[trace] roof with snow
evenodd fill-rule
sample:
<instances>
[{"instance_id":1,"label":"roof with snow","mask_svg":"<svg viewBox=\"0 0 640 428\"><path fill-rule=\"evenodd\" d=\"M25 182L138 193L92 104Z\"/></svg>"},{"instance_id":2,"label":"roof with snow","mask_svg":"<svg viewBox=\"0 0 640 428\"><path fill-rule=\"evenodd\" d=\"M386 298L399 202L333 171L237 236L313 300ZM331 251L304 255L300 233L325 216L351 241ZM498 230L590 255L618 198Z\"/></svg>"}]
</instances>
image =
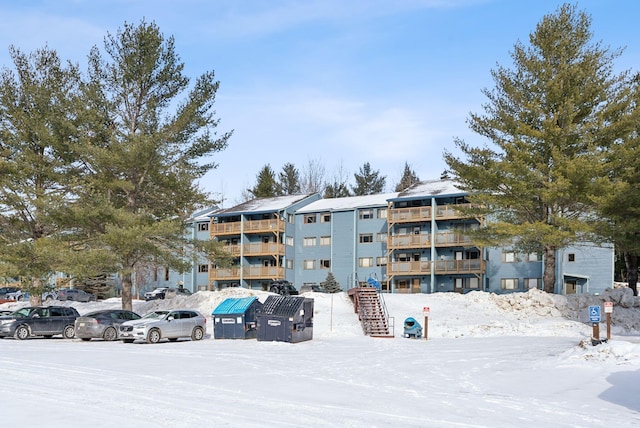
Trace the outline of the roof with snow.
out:
<instances>
[{"instance_id":1,"label":"roof with snow","mask_svg":"<svg viewBox=\"0 0 640 428\"><path fill-rule=\"evenodd\" d=\"M297 210L296 213L320 212L325 211L341 211L350 210L356 208L362 208L380 206L387 206L388 200L398 197L398 192L394 192L392 193L385 193L369 195L321 199L313 202Z\"/></svg>"},{"instance_id":2,"label":"roof with snow","mask_svg":"<svg viewBox=\"0 0 640 428\"><path fill-rule=\"evenodd\" d=\"M313 195L314 194L299 194L295 195L288 195L269 198L259 198L248 201L227 209L223 209L215 213L218 216L226 216L253 213L258 213L275 212L283 210L294 204L303 200Z\"/></svg>"},{"instance_id":3,"label":"roof with snow","mask_svg":"<svg viewBox=\"0 0 640 428\"><path fill-rule=\"evenodd\" d=\"M191 216L187 221L190 222L204 221L208 221L210 220L210 216L220 210L220 209L216 207L217 208L210 208L195 212Z\"/></svg>"},{"instance_id":4,"label":"roof with snow","mask_svg":"<svg viewBox=\"0 0 640 428\"><path fill-rule=\"evenodd\" d=\"M438 180L422 181L415 184L400 192L396 198L392 198L393 200L410 199L414 199L437 196L458 196L467 195L468 193L462 189L458 182L448 179Z\"/></svg>"}]
</instances>

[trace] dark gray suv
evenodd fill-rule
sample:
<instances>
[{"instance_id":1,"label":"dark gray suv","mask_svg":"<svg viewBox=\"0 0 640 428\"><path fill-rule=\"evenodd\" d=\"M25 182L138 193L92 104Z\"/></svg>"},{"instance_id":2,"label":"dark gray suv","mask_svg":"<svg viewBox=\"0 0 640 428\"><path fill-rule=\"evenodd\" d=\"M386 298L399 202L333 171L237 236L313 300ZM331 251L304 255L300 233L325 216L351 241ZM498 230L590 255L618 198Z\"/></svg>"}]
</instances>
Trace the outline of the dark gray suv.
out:
<instances>
[{"instance_id":1,"label":"dark gray suv","mask_svg":"<svg viewBox=\"0 0 640 428\"><path fill-rule=\"evenodd\" d=\"M67 339L72 339L75 334L74 323L79 314L76 309L72 307L50 306L38 306L36 307L26 307L15 311L9 315L0 317L0 338L9 337L14 337L17 339L23 340L33 336L43 336L50 339L53 335L61 335Z\"/></svg>"}]
</instances>

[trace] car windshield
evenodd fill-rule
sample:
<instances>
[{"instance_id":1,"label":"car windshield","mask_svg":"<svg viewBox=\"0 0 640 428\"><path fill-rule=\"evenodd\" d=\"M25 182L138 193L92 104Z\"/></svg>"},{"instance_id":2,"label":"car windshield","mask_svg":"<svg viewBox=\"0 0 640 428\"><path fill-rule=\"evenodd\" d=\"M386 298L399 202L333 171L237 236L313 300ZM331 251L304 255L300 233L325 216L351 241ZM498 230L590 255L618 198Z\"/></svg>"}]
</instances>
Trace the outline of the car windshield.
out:
<instances>
[{"instance_id":1,"label":"car windshield","mask_svg":"<svg viewBox=\"0 0 640 428\"><path fill-rule=\"evenodd\" d=\"M21 308L21 309L14 311L14 312L10 314L15 317L25 317L29 316L30 313L36 309L34 308Z\"/></svg>"},{"instance_id":2,"label":"car windshield","mask_svg":"<svg viewBox=\"0 0 640 428\"><path fill-rule=\"evenodd\" d=\"M154 311L147 314L142 317L144 319L161 319L166 317L169 312L170 311Z\"/></svg>"}]
</instances>

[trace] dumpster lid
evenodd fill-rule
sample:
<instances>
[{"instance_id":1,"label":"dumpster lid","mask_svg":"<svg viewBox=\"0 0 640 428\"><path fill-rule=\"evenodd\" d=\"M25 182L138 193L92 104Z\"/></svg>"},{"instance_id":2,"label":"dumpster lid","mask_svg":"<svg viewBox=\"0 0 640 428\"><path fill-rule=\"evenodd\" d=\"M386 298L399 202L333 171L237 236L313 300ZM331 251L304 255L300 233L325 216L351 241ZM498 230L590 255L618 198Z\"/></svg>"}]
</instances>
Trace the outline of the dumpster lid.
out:
<instances>
[{"instance_id":1,"label":"dumpster lid","mask_svg":"<svg viewBox=\"0 0 640 428\"><path fill-rule=\"evenodd\" d=\"M228 298L222 302L216 307L212 313L212 315L238 314L246 312L257 299L258 298L254 296L252 297L232 298Z\"/></svg>"}]
</instances>

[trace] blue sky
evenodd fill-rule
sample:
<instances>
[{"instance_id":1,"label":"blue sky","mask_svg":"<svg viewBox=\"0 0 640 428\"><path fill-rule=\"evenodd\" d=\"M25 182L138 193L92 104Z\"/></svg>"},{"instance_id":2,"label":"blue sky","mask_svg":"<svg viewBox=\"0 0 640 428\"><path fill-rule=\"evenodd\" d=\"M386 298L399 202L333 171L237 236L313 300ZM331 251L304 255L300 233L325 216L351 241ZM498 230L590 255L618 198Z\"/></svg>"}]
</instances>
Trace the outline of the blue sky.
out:
<instances>
[{"instance_id":1,"label":"blue sky","mask_svg":"<svg viewBox=\"0 0 640 428\"><path fill-rule=\"evenodd\" d=\"M367 161L386 178L388 192L398 183L406 161L423 180L436 179L446 167L442 154L457 136L476 146L485 142L467 129L466 120L470 112L479 112L485 99L480 90L494 86L489 72L498 65L511 66L509 53L518 40L528 44L528 36L545 14L554 13L562 2L541 0L246 0L47 0L18 1L0 0L0 65L12 67L8 53L9 44L28 52L46 45L56 50L61 58L79 63L84 70L86 56L93 44L100 46L107 32L115 33L125 22L138 23L143 19L155 22L166 36L174 35L177 51L185 64L185 73L192 78L213 69L221 85L215 103L221 131L235 130L227 149L213 157L220 166L201 181L201 186L229 206L241 201L241 191L254 185L258 171L267 163L277 172L289 161L302 170L311 162L324 166L327 181L341 173L350 178ZM640 3L634 0L582 0L576 4L592 16L593 39L613 48L626 47L616 64L617 69L640 69L640 39L637 27Z\"/></svg>"}]
</instances>

